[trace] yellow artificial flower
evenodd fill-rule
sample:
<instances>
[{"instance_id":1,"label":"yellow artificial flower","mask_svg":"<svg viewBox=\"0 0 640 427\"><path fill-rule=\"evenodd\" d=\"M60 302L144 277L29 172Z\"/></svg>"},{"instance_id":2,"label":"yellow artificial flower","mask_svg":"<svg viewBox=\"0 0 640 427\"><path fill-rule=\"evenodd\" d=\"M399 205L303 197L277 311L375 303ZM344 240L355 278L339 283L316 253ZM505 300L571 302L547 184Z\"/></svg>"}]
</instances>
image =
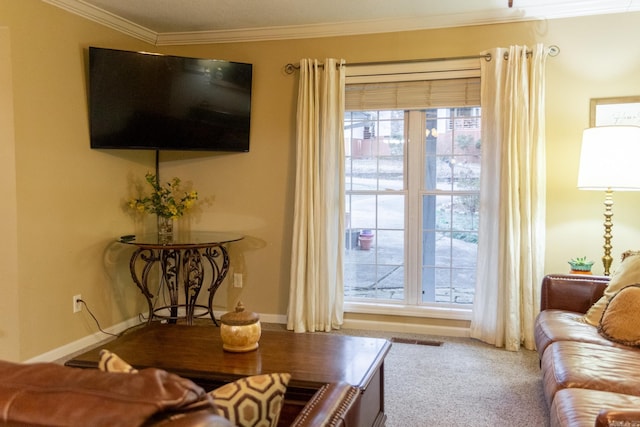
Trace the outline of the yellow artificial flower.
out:
<instances>
[{"instance_id":1,"label":"yellow artificial flower","mask_svg":"<svg viewBox=\"0 0 640 427\"><path fill-rule=\"evenodd\" d=\"M153 213L159 216L176 219L182 216L186 210L190 209L198 198L197 191L184 192L180 198L180 186L181 180L175 177L164 185L166 186L161 186L157 181L156 175L148 173L144 177L153 190L148 196L132 200L128 203L131 208L141 212Z\"/></svg>"}]
</instances>

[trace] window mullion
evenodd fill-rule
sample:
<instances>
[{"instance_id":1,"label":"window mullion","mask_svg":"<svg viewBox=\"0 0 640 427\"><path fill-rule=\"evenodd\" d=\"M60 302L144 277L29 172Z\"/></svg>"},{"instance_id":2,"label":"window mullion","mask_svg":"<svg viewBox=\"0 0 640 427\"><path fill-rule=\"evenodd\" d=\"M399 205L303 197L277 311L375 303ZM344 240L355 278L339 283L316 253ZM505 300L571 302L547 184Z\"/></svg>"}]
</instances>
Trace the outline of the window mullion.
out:
<instances>
[{"instance_id":1,"label":"window mullion","mask_svg":"<svg viewBox=\"0 0 640 427\"><path fill-rule=\"evenodd\" d=\"M406 174L407 180L407 203L405 228L406 262L406 288L405 299L408 304L418 304L421 300L420 248L421 236L420 220L421 216L420 190L423 173L423 154L422 150L425 124L424 114L417 110L413 110L406 113L406 129L408 142L406 148L407 170Z\"/></svg>"}]
</instances>

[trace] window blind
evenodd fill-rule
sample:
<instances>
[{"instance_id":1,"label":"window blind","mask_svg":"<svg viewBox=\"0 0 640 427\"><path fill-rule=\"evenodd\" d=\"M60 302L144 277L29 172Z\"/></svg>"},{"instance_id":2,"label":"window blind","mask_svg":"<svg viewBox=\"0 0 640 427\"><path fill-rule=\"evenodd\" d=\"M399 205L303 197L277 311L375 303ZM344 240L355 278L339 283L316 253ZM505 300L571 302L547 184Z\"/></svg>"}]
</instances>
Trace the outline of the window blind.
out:
<instances>
[{"instance_id":1,"label":"window blind","mask_svg":"<svg viewBox=\"0 0 640 427\"><path fill-rule=\"evenodd\" d=\"M404 109L475 106L480 105L480 78L467 78L462 79L398 82L368 83L349 85L345 86L345 111L363 111L385 109Z\"/></svg>"},{"instance_id":2,"label":"window blind","mask_svg":"<svg viewBox=\"0 0 640 427\"><path fill-rule=\"evenodd\" d=\"M480 64L478 59L471 61L443 61L420 64L399 64L369 67L354 67L349 69L348 63L345 91L345 111L361 111L385 109L415 109L445 107L460 107L480 105Z\"/></svg>"}]
</instances>

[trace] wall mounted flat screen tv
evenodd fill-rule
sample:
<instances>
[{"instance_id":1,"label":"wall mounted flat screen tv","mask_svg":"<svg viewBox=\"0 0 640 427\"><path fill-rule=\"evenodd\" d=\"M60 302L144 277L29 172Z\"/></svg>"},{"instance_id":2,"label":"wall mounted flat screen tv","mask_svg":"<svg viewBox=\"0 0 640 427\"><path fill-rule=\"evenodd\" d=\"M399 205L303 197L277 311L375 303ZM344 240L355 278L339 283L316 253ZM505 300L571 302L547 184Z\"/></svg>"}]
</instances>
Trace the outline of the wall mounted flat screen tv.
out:
<instances>
[{"instance_id":1,"label":"wall mounted flat screen tv","mask_svg":"<svg viewBox=\"0 0 640 427\"><path fill-rule=\"evenodd\" d=\"M244 63L163 55L89 47L89 89L90 135L91 149L134 149L249 152L252 78L252 65Z\"/></svg>"}]
</instances>

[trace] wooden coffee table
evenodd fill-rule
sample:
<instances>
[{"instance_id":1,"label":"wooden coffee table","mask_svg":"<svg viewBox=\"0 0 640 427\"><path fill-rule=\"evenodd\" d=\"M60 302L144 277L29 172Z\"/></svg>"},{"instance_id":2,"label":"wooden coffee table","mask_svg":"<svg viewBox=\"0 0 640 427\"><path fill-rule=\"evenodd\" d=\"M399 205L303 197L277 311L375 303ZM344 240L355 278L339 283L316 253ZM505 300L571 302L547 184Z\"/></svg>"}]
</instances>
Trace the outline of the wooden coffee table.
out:
<instances>
[{"instance_id":1,"label":"wooden coffee table","mask_svg":"<svg viewBox=\"0 0 640 427\"><path fill-rule=\"evenodd\" d=\"M283 420L293 417L320 387L327 383L343 381L361 389L359 402L356 406L360 414L358 425L364 427L384 425L386 417L384 413L384 360L391 346L390 342L384 339L360 337L321 333L296 333L285 331L263 330L258 350L246 353L232 353L223 351L219 328L212 325L175 325L154 323L126 334L102 346L69 360L67 366L87 368L97 368L100 348L108 349L138 369L150 367L160 368L192 380L207 390L213 389L242 377L266 373L283 372L291 373L291 377L285 398L288 414L283 414Z\"/></svg>"}]
</instances>

